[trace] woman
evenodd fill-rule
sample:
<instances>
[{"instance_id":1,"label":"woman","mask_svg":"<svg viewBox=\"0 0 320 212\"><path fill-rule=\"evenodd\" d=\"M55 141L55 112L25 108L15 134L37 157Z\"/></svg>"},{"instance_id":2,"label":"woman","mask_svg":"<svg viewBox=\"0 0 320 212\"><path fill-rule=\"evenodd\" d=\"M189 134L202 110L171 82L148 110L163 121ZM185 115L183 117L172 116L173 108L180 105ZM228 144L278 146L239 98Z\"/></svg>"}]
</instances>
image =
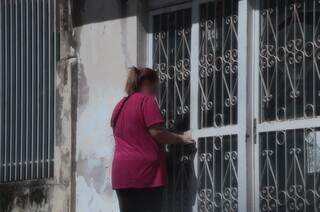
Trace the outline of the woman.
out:
<instances>
[{"instance_id":1,"label":"woman","mask_svg":"<svg viewBox=\"0 0 320 212\"><path fill-rule=\"evenodd\" d=\"M119 102L115 108L112 117L111 125L113 129L116 144L115 149L112 172L112 186L116 191L118 198L121 212L161 212L163 189L166 185L166 179L165 144L189 144L193 142L190 136L176 134L168 131L163 126L164 122L156 102L155 97L159 83L157 74L154 70L146 68L132 68L129 73L125 89L128 95Z\"/></svg>"}]
</instances>

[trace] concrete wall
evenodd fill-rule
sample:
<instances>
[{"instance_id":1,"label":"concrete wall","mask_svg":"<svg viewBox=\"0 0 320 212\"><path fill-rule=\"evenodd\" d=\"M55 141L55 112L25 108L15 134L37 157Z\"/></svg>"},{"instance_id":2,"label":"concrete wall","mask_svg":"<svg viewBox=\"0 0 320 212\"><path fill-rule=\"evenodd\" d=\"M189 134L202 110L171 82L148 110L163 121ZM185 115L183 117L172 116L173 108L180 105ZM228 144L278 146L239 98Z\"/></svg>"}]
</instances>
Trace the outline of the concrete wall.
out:
<instances>
[{"instance_id":1,"label":"concrete wall","mask_svg":"<svg viewBox=\"0 0 320 212\"><path fill-rule=\"evenodd\" d=\"M111 128L109 127L110 117L115 104L125 95L124 90L124 85L127 73L127 68L133 65L137 65L138 55L138 19L137 15L138 11L138 0L123 1L115 0L83 0L73 7L81 10L75 11L76 23L75 33L77 45L76 51L78 60L78 96L77 119L77 129L76 138L77 142L76 161L76 212L98 212L103 211L114 212L118 211L118 205L116 197L111 187L111 166L114 148L114 142Z\"/></svg>"},{"instance_id":2,"label":"concrete wall","mask_svg":"<svg viewBox=\"0 0 320 212\"><path fill-rule=\"evenodd\" d=\"M74 117L72 111L74 106L73 102L74 98L71 91L73 86L72 77L72 69L74 62L73 49L70 41L72 40L71 9L69 1L61 1L57 8L57 13L59 17L57 23L58 29L60 33L60 59L58 62L56 74L56 128L54 174L54 178L49 180L31 181L4 184L0 185L0 212L65 212L72 211L74 207L74 202L72 191L73 180L72 176L73 156L74 148L73 135Z\"/></svg>"}]
</instances>

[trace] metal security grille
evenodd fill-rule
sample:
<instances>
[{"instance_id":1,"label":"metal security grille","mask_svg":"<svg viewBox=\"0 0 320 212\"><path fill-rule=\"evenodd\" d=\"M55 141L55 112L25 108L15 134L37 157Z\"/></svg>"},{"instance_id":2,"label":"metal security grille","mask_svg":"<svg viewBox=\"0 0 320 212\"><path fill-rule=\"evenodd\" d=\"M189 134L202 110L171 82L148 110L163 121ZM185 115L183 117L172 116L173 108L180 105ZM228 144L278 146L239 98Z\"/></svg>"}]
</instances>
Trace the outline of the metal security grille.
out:
<instances>
[{"instance_id":1,"label":"metal security grille","mask_svg":"<svg viewBox=\"0 0 320 212\"><path fill-rule=\"evenodd\" d=\"M199 159L198 174L198 179L199 183L198 188L198 197L199 205L198 203L199 212L221 212L225 211L232 212L238 211L238 170L237 166L238 162L237 139L237 135L232 135L230 136L225 136L202 138L199 139L198 152Z\"/></svg>"},{"instance_id":2,"label":"metal security grille","mask_svg":"<svg viewBox=\"0 0 320 212\"><path fill-rule=\"evenodd\" d=\"M296 1L275 0L273 1L270 0L261 2L260 45L260 87L261 121L283 120L293 119L310 118L315 117L320 115L320 39L320 2L315 0L304 1L300 0Z\"/></svg>"},{"instance_id":3,"label":"metal security grille","mask_svg":"<svg viewBox=\"0 0 320 212\"><path fill-rule=\"evenodd\" d=\"M188 4L169 9L152 15L152 65L159 74L160 78L160 88L158 100L168 128L180 131L192 130L194 137L197 141L196 147L179 145L171 145L167 146L168 156L169 183L165 211L180 212L199 211L203 212L224 211L239 211L239 187L244 185L243 171L238 168L240 163L244 163L244 155L239 155L239 148L244 154L242 142L237 141L244 136L239 134L239 105L245 105L245 99L238 100L239 93L238 48L238 20L239 2L234 0L217 0L205 3L194 1L191 9ZM242 91L246 84L242 83Z\"/></svg>"},{"instance_id":4,"label":"metal security grille","mask_svg":"<svg viewBox=\"0 0 320 212\"><path fill-rule=\"evenodd\" d=\"M55 64L56 60L55 51L55 0L0 0L0 47L0 183L32 179L47 178L53 176L54 136L54 102Z\"/></svg>"},{"instance_id":5,"label":"metal security grille","mask_svg":"<svg viewBox=\"0 0 320 212\"><path fill-rule=\"evenodd\" d=\"M231 0L195 1L153 12L153 64L162 77L159 102L167 121L167 126L174 129L191 130L197 142L196 156L186 147L169 147L170 161L169 167L174 177L170 184L173 188L169 193L169 207L166 211L201 211L205 212L224 211L264 211L268 212L297 211L307 212L311 211L320 212L320 67L320 0L273 0L241 1ZM186 82L190 84L190 101L178 101L176 97L187 90L181 88L182 81L177 77L182 73L178 61L180 60L178 42L183 34L178 32L191 28L191 34L185 34L188 42L183 43L189 51L190 57L185 57L188 65ZM191 25L185 25L180 22L180 14L185 14L191 7ZM181 115L179 108L185 108L186 116ZM194 157L196 162L191 166Z\"/></svg>"},{"instance_id":6,"label":"metal security grille","mask_svg":"<svg viewBox=\"0 0 320 212\"><path fill-rule=\"evenodd\" d=\"M191 51L190 47L191 41L191 9L184 9L176 11L153 16L153 67L159 73L160 83L160 88L158 98L158 102L162 113L165 118L167 127L173 130L182 131L186 131L190 129L190 58ZM169 181L169 188L167 194L167 198L166 211L189 211L192 202L187 200L192 188L188 185L189 181L192 177L192 162L187 148L179 145L169 145L167 148L169 153L168 164L168 169L170 174Z\"/></svg>"},{"instance_id":7,"label":"metal security grille","mask_svg":"<svg viewBox=\"0 0 320 212\"><path fill-rule=\"evenodd\" d=\"M207 128L211 127L216 128L231 125L236 125L238 117L238 1L231 0L217 1L219 0L200 5L199 39L199 100L198 105L200 128ZM238 142L237 135L229 135L226 130L221 136L205 137L198 140L198 212L229 211L238 211Z\"/></svg>"},{"instance_id":8,"label":"metal security grille","mask_svg":"<svg viewBox=\"0 0 320 212\"><path fill-rule=\"evenodd\" d=\"M259 72L259 115L258 132L259 146L258 150L259 160L259 211L278 212L283 211L320 212L320 171L319 167L320 161L319 123L320 107L320 53L320 2L315 0L269 0L260 2Z\"/></svg>"},{"instance_id":9,"label":"metal security grille","mask_svg":"<svg viewBox=\"0 0 320 212\"><path fill-rule=\"evenodd\" d=\"M237 124L237 105L238 99L237 95L238 89L238 30L238 1L230 0L224 1L216 1L201 5L200 10L200 40L199 77L200 81L199 86L200 97L199 101L200 121L200 127L219 127L232 124Z\"/></svg>"},{"instance_id":10,"label":"metal security grille","mask_svg":"<svg viewBox=\"0 0 320 212\"><path fill-rule=\"evenodd\" d=\"M186 9L175 12L162 14L154 16L153 21L154 27L153 46L153 65L155 70L159 73L160 79L160 90L158 100L162 113L166 119L166 124L168 128L184 131L189 129L190 113L190 56L191 52L190 48L191 36L191 9Z\"/></svg>"},{"instance_id":11,"label":"metal security grille","mask_svg":"<svg viewBox=\"0 0 320 212\"><path fill-rule=\"evenodd\" d=\"M309 128L307 129L300 129L268 132L260 134L260 176L260 211L291 211L316 212L320 211L319 205L320 201L320 133L319 129Z\"/></svg>"}]
</instances>

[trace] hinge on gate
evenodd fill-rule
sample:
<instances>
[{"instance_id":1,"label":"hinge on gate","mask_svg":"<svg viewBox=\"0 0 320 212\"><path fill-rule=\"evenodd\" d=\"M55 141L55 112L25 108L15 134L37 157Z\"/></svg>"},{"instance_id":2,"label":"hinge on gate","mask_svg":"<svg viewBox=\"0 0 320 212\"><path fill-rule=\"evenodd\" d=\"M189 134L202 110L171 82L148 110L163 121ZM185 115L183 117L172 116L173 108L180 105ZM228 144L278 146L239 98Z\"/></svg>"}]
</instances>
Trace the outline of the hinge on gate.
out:
<instances>
[{"instance_id":1,"label":"hinge on gate","mask_svg":"<svg viewBox=\"0 0 320 212\"><path fill-rule=\"evenodd\" d=\"M255 117L253 120L253 136L254 144L258 143L257 142L257 120Z\"/></svg>"}]
</instances>

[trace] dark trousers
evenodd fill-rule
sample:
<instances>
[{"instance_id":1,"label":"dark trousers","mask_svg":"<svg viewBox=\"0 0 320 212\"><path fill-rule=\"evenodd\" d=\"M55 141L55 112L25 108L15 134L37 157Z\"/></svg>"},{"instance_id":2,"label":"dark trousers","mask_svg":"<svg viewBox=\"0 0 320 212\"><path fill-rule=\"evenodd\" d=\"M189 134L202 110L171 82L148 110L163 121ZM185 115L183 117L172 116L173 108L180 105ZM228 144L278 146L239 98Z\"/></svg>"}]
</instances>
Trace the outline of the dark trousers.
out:
<instances>
[{"instance_id":1,"label":"dark trousers","mask_svg":"<svg viewBox=\"0 0 320 212\"><path fill-rule=\"evenodd\" d=\"M116 190L116 191L118 198L121 212L160 212L162 211L163 199L163 190L165 190L161 187L162 188L154 188L132 189L122 189Z\"/></svg>"}]
</instances>

